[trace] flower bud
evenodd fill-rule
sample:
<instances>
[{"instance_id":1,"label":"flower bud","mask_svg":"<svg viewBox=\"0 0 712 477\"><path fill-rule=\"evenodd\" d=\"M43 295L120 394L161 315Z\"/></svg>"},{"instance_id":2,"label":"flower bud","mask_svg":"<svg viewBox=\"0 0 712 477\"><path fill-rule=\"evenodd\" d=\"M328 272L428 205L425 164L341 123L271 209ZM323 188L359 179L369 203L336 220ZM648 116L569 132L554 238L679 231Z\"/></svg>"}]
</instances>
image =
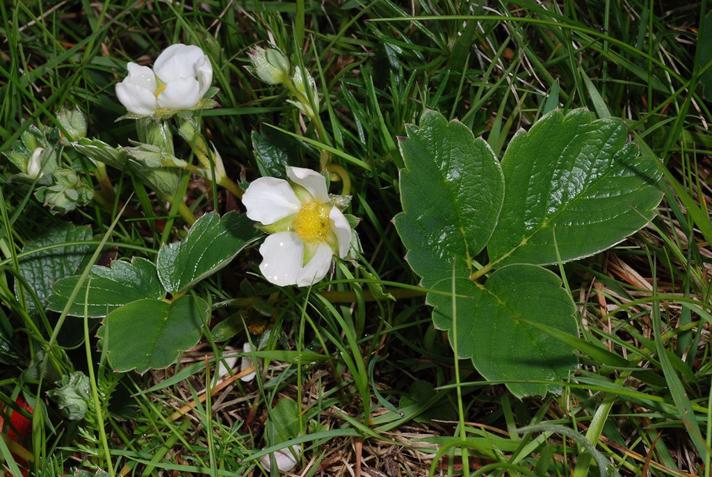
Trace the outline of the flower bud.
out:
<instances>
[{"instance_id":1,"label":"flower bud","mask_svg":"<svg viewBox=\"0 0 712 477\"><path fill-rule=\"evenodd\" d=\"M21 142L28 151L34 151L38 147L40 147L40 140L42 137L42 133L36 126L32 125L27 130L22 133L21 138Z\"/></svg>"},{"instance_id":2,"label":"flower bud","mask_svg":"<svg viewBox=\"0 0 712 477\"><path fill-rule=\"evenodd\" d=\"M151 118L141 118L136 122L137 130L137 134L140 142L156 146L161 150L171 155L174 155L174 147L173 136L169 125L166 121L158 120Z\"/></svg>"},{"instance_id":3,"label":"flower bud","mask_svg":"<svg viewBox=\"0 0 712 477\"><path fill-rule=\"evenodd\" d=\"M289 76L290 66L289 60L278 50L271 48L265 49L261 47L256 47L249 52L249 58L252 64L254 73L263 81L269 84L281 84L285 82Z\"/></svg>"},{"instance_id":4,"label":"flower bud","mask_svg":"<svg viewBox=\"0 0 712 477\"><path fill-rule=\"evenodd\" d=\"M295 468L302 453L302 447L299 443L276 451L270 454L263 456L260 460L260 462L266 471L270 473L272 458L273 458L280 473L286 473Z\"/></svg>"},{"instance_id":5,"label":"flower bud","mask_svg":"<svg viewBox=\"0 0 712 477\"><path fill-rule=\"evenodd\" d=\"M74 141L86 137L87 131L87 124L85 116L76 106L74 109L63 109L57 114L57 118L61 125L68 141Z\"/></svg>"},{"instance_id":6,"label":"flower bud","mask_svg":"<svg viewBox=\"0 0 712 477\"><path fill-rule=\"evenodd\" d=\"M83 419L88 411L91 400L91 391L89 378L80 371L76 371L67 376L63 376L61 381L57 382L57 387L47 393L49 397L53 399L57 402L57 406L62 410L67 418L72 421L78 421Z\"/></svg>"},{"instance_id":7,"label":"flower bud","mask_svg":"<svg viewBox=\"0 0 712 477\"><path fill-rule=\"evenodd\" d=\"M288 101L298 107L303 113L309 116L314 116L314 110L318 111L319 107L319 98L315 80L305 69L300 68L296 68L295 72L292 78L292 82L296 90L304 98L297 98L297 101Z\"/></svg>"},{"instance_id":8,"label":"flower bud","mask_svg":"<svg viewBox=\"0 0 712 477\"><path fill-rule=\"evenodd\" d=\"M37 147L33 152L27 164L26 169L26 175L31 179L35 179L39 177L41 173L42 169L42 157L45 149L41 147Z\"/></svg>"},{"instance_id":9,"label":"flower bud","mask_svg":"<svg viewBox=\"0 0 712 477\"><path fill-rule=\"evenodd\" d=\"M93 191L72 169L57 169L53 176L54 183L48 186L39 187L36 191L35 196L54 213L65 214L75 209L76 207L85 205L93 198Z\"/></svg>"},{"instance_id":10,"label":"flower bud","mask_svg":"<svg viewBox=\"0 0 712 477\"><path fill-rule=\"evenodd\" d=\"M20 172L19 176L33 181L38 179L40 183L47 183L47 179L54 171L57 167L57 155L54 148L48 144L47 140L32 127L21 136L21 140L17 142L11 150L3 153L9 160Z\"/></svg>"}]
</instances>

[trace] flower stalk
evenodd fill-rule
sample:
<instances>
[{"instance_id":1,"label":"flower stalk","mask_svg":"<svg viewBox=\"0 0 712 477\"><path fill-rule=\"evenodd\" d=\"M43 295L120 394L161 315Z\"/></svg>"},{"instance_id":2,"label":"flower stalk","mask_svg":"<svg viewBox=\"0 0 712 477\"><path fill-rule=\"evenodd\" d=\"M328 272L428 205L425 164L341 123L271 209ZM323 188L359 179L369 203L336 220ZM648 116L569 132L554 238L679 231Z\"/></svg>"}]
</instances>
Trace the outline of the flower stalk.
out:
<instances>
[{"instance_id":1,"label":"flower stalk","mask_svg":"<svg viewBox=\"0 0 712 477\"><path fill-rule=\"evenodd\" d=\"M202 134L196 121L193 118L183 121L179 128L179 133L184 140L188 143L192 151L202 166L201 175L210 180L215 180L215 183L226 189L236 197L241 198L244 192L240 186L229 178L226 173L222 159L217 151L209 147L205 138Z\"/></svg>"}]
</instances>

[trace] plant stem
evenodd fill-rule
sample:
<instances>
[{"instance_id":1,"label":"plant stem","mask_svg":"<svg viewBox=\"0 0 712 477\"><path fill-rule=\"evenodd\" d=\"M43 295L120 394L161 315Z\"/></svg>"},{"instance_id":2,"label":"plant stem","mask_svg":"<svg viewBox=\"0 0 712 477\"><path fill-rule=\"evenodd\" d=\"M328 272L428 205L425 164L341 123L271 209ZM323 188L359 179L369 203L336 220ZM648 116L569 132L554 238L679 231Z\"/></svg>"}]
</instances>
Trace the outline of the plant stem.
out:
<instances>
[{"instance_id":1,"label":"plant stem","mask_svg":"<svg viewBox=\"0 0 712 477\"><path fill-rule=\"evenodd\" d=\"M107 172L106 165L100 162L97 162L96 174L96 178L100 186L100 188L105 198L111 203L113 203L115 198L114 189L109 176Z\"/></svg>"},{"instance_id":2,"label":"plant stem","mask_svg":"<svg viewBox=\"0 0 712 477\"><path fill-rule=\"evenodd\" d=\"M351 192L351 181L350 176L347 170L343 167L339 165L335 164L328 164L325 166L325 170L336 176L341 180L342 184L342 190L341 195L348 196Z\"/></svg>"},{"instance_id":3,"label":"plant stem","mask_svg":"<svg viewBox=\"0 0 712 477\"><path fill-rule=\"evenodd\" d=\"M490 271L491 271L494 266L496 262L490 262L478 270L472 273L468 278L472 281L476 281L480 278L485 275Z\"/></svg>"},{"instance_id":4,"label":"plant stem","mask_svg":"<svg viewBox=\"0 0 712 477\"><path fill-rule=\"evenodd\" d=\"M233 194L236 198L241 198L244 192L241 187L227 176L222 176L217 183L221 186L226 189Z\"/></svg>"},{"instance_id":5,"label":"plant stem","mask_svg":"<svg viewBox=\"0 0 712 477\"><path fill-rule=\"evenodd\" d=\"M317 111L313 111L310 100L298 90L295 87L291 79L290 79L284 83L284 84L297 101L307 107L305 113L306 115L314 125L319 139L327 145L331 145L330 139ZM322 150L320 153L320 166L322 171L327 169L331 160L331 153Z\"/></svg>"},{"instance_id":6,"label":"plant stem","mask_svg":"<svg viewBox=\"0 0 712 477\"><path fill-rule=\"evenodd\" d=\"M104 426L104 419L93 365L91 344L89 332L88 319L88 298L91 282L91 278L89 276L84 301L84 318L83 322L85 350L88 367L88 371L91 388L92 397L100 439L106 460L107 470L110 476L114 477L115 473L108 444L106 433Z\"/></svg>"},{"instance_id":7,"label":"plant stem","mask_svg":"<svg viewBox=\"0 0 712 477\"><path fill-rule=\"evenodd\" d=\"M204 137L198 132L192 141L188 141L193 152L205 170L200 172L206 179L210 180L214 179L210 175L209 171L214 170L215 174L216 183L229 191L236 197L241 198L244 192L240 186L229 178L226 173L221 158L211 152Z\"/></svg>"},{"instance_id":8,"label":"plant stem","mask_svg":"<svg viewBox=\"0 0 712 477\"><path fill-rule=\"evenodd\" d=\"M187 205L181 201L178 205L177 210L183 219L188 225L192 225L196 221L196 217Z\"/></svg>"},{"instance_id":9,"label":"plant stem","mask_svg":"<svg viewBox=\"0 0 712 477\"><path fill-rule=\"evenodd\" d=\"M455 267L453 266L451 281L451 291L452 325L452 330L453 336L452 343L454 358L454 365L459 423L459 432L460 438L464 443L467 439L467 435L465 427L464 407L463 405L459 364L458 328L457 325L458 320L457 315L457 304L455 284ZM464 477L469 477L469 454L467 448L463 446L461 449L462 468Z\"/></svg>"},{"instance_id":10,"label":"plant stem","mask_svg":"<svg viewBox=\"0 0 712 477\"><path fill-rule=\"evenodd\" d=\"M406 299L424 296L426 292L422 290L394 289L385 289L383 297L374 296L372 292L368 291L363 291L362 299L367 302L389 300L388 295L390 295L397 299ZM328 290L319 293L331 303L353 303L357 301L357 297L355 293L351 291L345 291Z\"/></svg>"}]
</instances>

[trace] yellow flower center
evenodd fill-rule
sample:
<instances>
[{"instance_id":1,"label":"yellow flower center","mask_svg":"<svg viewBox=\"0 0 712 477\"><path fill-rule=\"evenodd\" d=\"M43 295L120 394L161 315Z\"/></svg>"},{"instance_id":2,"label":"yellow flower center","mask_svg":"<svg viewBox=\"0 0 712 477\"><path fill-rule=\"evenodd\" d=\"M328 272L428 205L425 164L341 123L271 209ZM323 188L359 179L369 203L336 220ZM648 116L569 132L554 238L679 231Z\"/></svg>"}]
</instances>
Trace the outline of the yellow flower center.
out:
<instances>
[{"instance_id":1,"label":"yellow flower center","mask_svg":"<svg viewBox=\"0 0 712 477\"><path fill-rule=\"evenodd\" d=\"M154 94L157 97L166 89L167 85L161 81L157 79L157 84L156 89Z\"/></svg>"},{"instance_id":2,"label":"yellow flower center","mask_svg":"<svg viewBox=\"0 0 712 477\"><path fill-rule=\"evenodd\" d=\"M306 242L323 242L328 240L331 230L331 221L329 217L330 208L325 204L321 204L313 201L304 204L296 216L293 224L294 230L301 239Z\"/></svg>"}]
</instances>

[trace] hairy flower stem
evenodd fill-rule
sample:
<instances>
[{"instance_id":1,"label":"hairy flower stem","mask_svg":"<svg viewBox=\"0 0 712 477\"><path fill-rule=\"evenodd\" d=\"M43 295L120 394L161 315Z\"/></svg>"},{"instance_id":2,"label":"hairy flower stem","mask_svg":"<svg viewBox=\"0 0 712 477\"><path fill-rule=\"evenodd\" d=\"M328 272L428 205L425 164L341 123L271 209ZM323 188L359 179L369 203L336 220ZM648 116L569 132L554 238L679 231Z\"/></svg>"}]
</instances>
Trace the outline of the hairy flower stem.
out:
<instances>
[{"instance_id":1,"label":"hairy flower stem","mask_svg":"<svg viewBox=\"0 0 712 477\"><path fill-rule=\"evenodd\" d=\"M186 224L191 225L196 221L196 217L190 209L184 202L180 202L177 209L178 212L186 223Z\"/></svg>"},{"instance_id":2,"label":"hairy flower stem","mask_svg":"<svg viewBox=\"0 0 712 477\"><path fill-rule=\"evenodd\" d=\"M328 145L332 145L329 137L317 111L313 111L311 107L311 101L295 87L294 82L290 79L285 82L285 86L298 102L309 107L305 113L315 127L319 140ZM331 161L331 154L327 151L322 150L320 153L320 166L322 171L326 171Z\"/></svg>"},{"instance_id":3,"label":"hairy flower stem","mask_svg":"<svg viewBox=\"0 0 712 477\"><path fill-rule=\"evenodd\" d=\"M109 203L113 203L115 199L115 195L113 186L107 172L106 165L100 162L97 162L96 177L100 187L102 194L103 198L106 199Z\"/></svg>"},{"instance_id":4,"label":"hairy flower stem","mask_svg":"<svg viewBox=\"0 0 712 477\"><path fill-rule=\"evenodd\" d=\"M345 196L350 195L351 191L351 181L350 176L347 170L343 167L339 165L335 164L327 164L324 169L329 172L332 179L340 180L342 183L342 190L341 195Z\"/></svg>"},{"instance_id":5,"label":"hairy flower stem","mask_svg":"<svg viewBox=\"0 0 712 477\"><path fill-rule=\"evenodd\" d=\"M229 178L225 172L222 160L213 153L208 146L202 134L196 134L192 140L188 141L191 148L206 172L202 173L207 180L213 180L209 171L216 170L215 177L216 183L230 192L236 197L241 198L244 192L240 186Z\"/></svg>"}]
</instances>

